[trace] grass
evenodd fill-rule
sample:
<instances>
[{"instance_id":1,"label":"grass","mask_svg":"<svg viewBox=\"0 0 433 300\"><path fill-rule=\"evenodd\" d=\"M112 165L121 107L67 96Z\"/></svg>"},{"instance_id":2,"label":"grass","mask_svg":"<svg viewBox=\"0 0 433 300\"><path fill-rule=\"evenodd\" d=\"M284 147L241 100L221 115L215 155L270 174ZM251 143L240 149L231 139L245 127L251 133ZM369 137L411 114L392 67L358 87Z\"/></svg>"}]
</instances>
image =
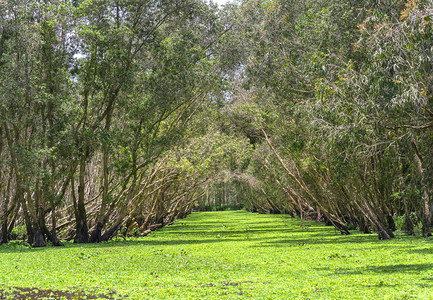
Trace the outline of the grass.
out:
<instances>
[{"instance_id":1,"label":"grass","mask_svg":"<svg viewBox=\"0 0 433 300\"><path fill-rule=\"evenodd\" d=\"M124 241L120 240L100 244L82 245L69 244L61 248L30 249L18 244L0 246L0 291L14 299L18 293L30 292L28 288L38 288L42 295L48 295L47 290L52 292L53 297L68 299L86 297L145 299L208 299L215 298L240 299L244 298L265 299L433 299L433 245L431 240L402 236L391 241L378 241L376 235L365 235L354 232L349 236L342 236L332 228L313 222L302 222L284 215L262 215L239 211L194 213L185 219L143 238ZM10 291L14 288L20 288L13 295Z\"/></svg>"}]
</instances>

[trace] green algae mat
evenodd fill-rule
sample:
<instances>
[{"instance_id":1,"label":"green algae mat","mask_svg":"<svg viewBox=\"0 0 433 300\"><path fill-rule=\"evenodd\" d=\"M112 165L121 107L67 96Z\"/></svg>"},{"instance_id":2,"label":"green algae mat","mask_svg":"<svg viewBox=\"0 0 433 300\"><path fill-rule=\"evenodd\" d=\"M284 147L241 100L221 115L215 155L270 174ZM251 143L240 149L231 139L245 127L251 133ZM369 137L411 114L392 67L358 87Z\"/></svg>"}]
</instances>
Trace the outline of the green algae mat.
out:
<instances>
[{"instance_id":1,"label":"green algae mat","mask_svg":"<svg viewBox=\"0 0 433 300\"><path fill-rule=\"evenodd\" d=\"M188 217L143 238L126 240L117 240L99 244L79 245L68 243L65 247L55 248L30 249L17 243L0 247L0 299L11 299L433 299L433 240L401 236L391 241L378 241L376 235L364 235L354 231L351 236L342 236L332 228L316 222L303 222L285 215L262 215L239 211L193 213Z\"/></svg>"}]
</instances>

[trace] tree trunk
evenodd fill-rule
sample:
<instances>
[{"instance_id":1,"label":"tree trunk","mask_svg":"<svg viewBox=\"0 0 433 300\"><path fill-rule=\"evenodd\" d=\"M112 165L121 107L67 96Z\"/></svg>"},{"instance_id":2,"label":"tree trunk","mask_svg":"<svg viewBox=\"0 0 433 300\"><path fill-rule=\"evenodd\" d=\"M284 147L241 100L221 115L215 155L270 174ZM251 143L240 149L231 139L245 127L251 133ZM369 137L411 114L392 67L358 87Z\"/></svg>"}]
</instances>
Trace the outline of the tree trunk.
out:
<instances>
[{"instance_id":1,"label":"tree trunk","mask_svg":"<svg viewBox=\"0 0 433 300\"><path fill-rule=\"evenodd\" d=\"M360 231L364 233L365 234L370 234L372 233L367 222L364 217L361 217L359 220L359 225Z\"/></svg>"},{"instance_id":2,"label":"tree trunk","mask_svg":"<svg viewBox=\"0 0 433 300\"><path fill-rule=\"evenodd\" d=\"M389 240L393 238L386 230L381 229L377 228L378 238L380 240Z\"/></svg>"},{"instance_id":3,"label":"tree trunk","mask_svg":"<svg viewBox=\"0 0 433 300\"><path fill-rule=\"evenodd\" d=\"M387 219L388 227L390 231L395 231L397 230L393 217L391 215L387 215Z\"/></svg>"},{"instance_id":4,"label":"tree trunk","mask_svg":"<svg viewBox=\"0 0 433 300\"><path fill-rule=\"evenodd\" d=\"M348 227L343 224L333 221L332 224L333 222L334 227L338 230L339 230L342 235L350 235L350 232Z\"/></svg>"},{"instance_id":5,"label":"tree trunk","mask_svg":"<svg viewBox=\"0 0 433 300\"><path fill-rule=\"evenodd\" d=\"M1 231L1 238L0 245L3 244L5 244L9 242L8 235L8 225L7 218L3 218L2 226Z\"/></svg>"},{"instance_id":6,"label":"tree trunk","mask_svg":"<svg viewBox=\"0 0 433 300\"><path fill-rule=\"evenodd\" d=\"M102 229L104 225L102 222L103 221L98 221L95 227L90 236L90 238L89 242L92 243L98 243L102 241Z\"/></svg>"},{"instance_id":7,"label":"tree trunk","mask_svg":"<svg viewBox=\"0 0 433 300\"><path fill-rule=\"evenodd\" d=\"M383 217L379 216L378 215L377 222L378 222L376 225L379 240L387 240L391 239L395 237L393 233L389 228L386 223Z\"/></svg>"},{"instance_id":8,"label":"tree trunk","mask_svg":"<svg viewBox=\"0 0 433 300\"><path fill-rule=\"evenodd\" d=\"M1 222L2 225L1 230L1 237L0 244L4 244L9 242L8 229L8 220L10 212L14 209L9 209L9 199L10 195L9 186L10 183L8 183L8 191L5 196L4 202L2 206L2 213L3 211ZM12 206L14 206L13 203Z\"/></svg>"},{"instance_id":9,"label":"tree trunk","mask_svg":"<svg viewBox=\"0 0 433 300\"><path fill-rule=\"evenodd\" d=\"M34 247L45 247L46 245L45 238L42 230L40 226L37 222L36 222L32 224L32 236L29 237L29 244L30 244Z\"/></svg>"},{"instance_id":10,"label":"tree trunk","mask_svg":"<svg viewBox=\"0 0 433 300\"><path fill-rule=\"evenodd\" d=\"M410 217L409 214L406 214L405 219L405 230L408 235L415 236L414 228Z\"/></svg>"},{"instance_id":11,"label":"tree trunk","mask_svg":"<svg viewBox=\"0 0 433 300\"><path fill-rule=\"evenodd\" d=\"M57 225L56 218L55 213L56 215L55 207L56 206L52 204L51 213L52 227L51 234L51 238L52 246L64 246L58 238L57 233L56 227Z\"/></svg>"},{"instance_id":12,"label":"tree trunk","mask_svg":"<svg viewBox=\"0 0 433 300\"><path fill-rule=\"evenodd\" d=\"M119 221L120 222L116 222L111 228L104 232L104 233L101 237L100 241L107 241L112 238L115 233L120 229L121 222Z\"/></svg>"},{"instance_id":13,"label":"tree trunk","mask_svg":"<svg viewBox=\"0 0 433 300\"><path fill-rule=\"evenodd\" d=\"M87 218L85 206L85 178L86 150L84 146L83 152L81 156L80 163L79 180L77 205L75 213L76 223L76 235L74 239L74 243L89 243L89 235L88 231Z\"/></svg>"},{"instance_id":14,"label":"tree trunk","mask_svg":"<svg viewBox=\"0 0 433 300\"><path fill-rule=\"evenodd\" d=\"M414 140L412 143L415 151L415 158L417 162L418 171L421 177L421 182L423 191L422 194L422 203L423 213L421 218L422 226L422 231L423 237L427 237L431 236L430 218L429 203L429 196L427 190L427 185L428 187L426 176L422 165L423 161L422 157Z\"/></svg>"}]
</instances>

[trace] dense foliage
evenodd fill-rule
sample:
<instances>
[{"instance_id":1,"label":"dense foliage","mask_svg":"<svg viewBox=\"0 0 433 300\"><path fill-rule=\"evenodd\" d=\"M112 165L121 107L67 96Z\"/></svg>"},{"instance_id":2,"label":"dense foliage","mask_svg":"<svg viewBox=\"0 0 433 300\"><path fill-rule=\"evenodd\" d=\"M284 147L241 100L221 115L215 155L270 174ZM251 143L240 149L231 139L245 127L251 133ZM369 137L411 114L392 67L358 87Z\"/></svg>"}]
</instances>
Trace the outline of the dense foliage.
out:
<instances>
[{"instance_id":1,"label":"dense foliage","mask_svg":"<svg viewBox=\"0 0 433 300\"><path fill-rule=\"evenodd\" d=\"M423 236L429 236L432 219L432 164L431 160L432 138L432 80L432 5L426 1L282 1L246 1L238 9L240 15L235 34L246 50L233 106L233 117L238 118L245 114L250 117L247 125L240 125L255 147L249 172L256 196L249 198L253 209L265 212L291 212L302 217L316 218L333 225L344 234L349 234L350 229L358 228L366 233L375 230L381 239L389 239L394 236L396 216L405 216L404 231L414 235L414 226L421 222Z\"/></svg>"},{"instance_id":2,"label":"dense foliage","mask_svg":"<svg viewBox=\"0 0 433 300\"><path fill-rule=\"evenodd\" d=\"M211 97L218 98L223 70L217 59L217 41L226 30L217 17L215 6L208 6L198 1L106 1L1 1L0 130L1 184L0 188L2 236L3 243L12 238L14 227L25 223L28 242L36 246L45 246L47 238L54 245L61 245L58 235L83 243L107 240L121 229L126 233L145 234L150 229L162 226L189 212L195 199L203 193L197 188L212 176L212 165L206 165L198 153L183 154L188 147L188 141L194 138L193 116L206 113L204 107L212 105ZM224 155L213 154L214 165ZM215 148L221 142L215 141L207 146Z\"/></svg>"},{"instance_id":3,"label":"dense foliage","mask_svg":"<svg viewBox=\"0 0 433 300\"><path fill-rule=\"evenodd\" d=\"M213 4L198 0L142 1L127 0L43 1L0 1L0 219L2 244L19 236L35 246L61 245L60 239L73 239L77 243L98 242L110 239L119 232L125 235L144 235L190 213L195 207L219 209L234 206L267 213L286 212L327 222L345 234L356 227L366 233L376 231L382 240L394 237L396 217L405 216L404 231L414 235L419 221L424 236L431 236L433 163L431 159L433 118L432 40L433 6L427 1L367 1L333 0L329 1L247 0L219 8ZM25 226L25 234L17 235Z\"/></svg>"}]
</instances>

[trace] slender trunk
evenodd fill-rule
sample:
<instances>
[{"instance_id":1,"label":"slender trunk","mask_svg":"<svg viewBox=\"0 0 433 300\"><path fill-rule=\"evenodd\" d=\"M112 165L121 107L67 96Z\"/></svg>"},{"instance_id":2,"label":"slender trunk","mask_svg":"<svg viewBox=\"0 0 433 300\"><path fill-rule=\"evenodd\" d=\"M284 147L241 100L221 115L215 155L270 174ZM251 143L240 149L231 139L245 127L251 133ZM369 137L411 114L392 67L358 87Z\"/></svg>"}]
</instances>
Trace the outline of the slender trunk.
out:
<instances>
[{"instance_id":1,"label":"slender trunk","mask_svg":"<svg viewBox=\"0 0 433 300\"><path fill-rule=\"evenodd\" d=\"M407 197L403 196L403 200L405 212L405 227L404 225L405 230L408 235L415 236L415 234L413 224L410 217L410 213L409 212L407 203L406 198Z\"/></svg>"},{"instance_id":2,"label":"slender trunk","mask_svg":"<svg viewBox=\"0 0 433 300\"><path fill-rule=\"evenodd\" d=\"M22 205L23 209L23 212L26 229L27 235L27 241L30 245L31 244L33 243L33 239L34 233L30 217L28 212L27 207L24 200L23 201Z\"/></svg>"},{"instance_id":3,"label":"slender trunk","mask_svg":"<svg viewBox=\"0 0 433 300\"><path fill-rule=\"evenodd\" d=\"M405 217L405 224L403 225L403 229L408 235L415 236L414 228L413 225L412 221L410 217L410 213L407 201L406 196L404 193L402 197L404 207ZM406 160L402 160L400 163L401 167L401 171L399 183L401 192L402 191L404 191L404 182L405 174L409 168L409 165L404 161Z\"/></svg>"},{"instance_id":4,"label":"slender trunk","mask_svg":"<svg viewBox=\"0 0 433 300\"><path fill-rule=\"evenodd\" d=\"M2 223L1 234L1 238L0 245L3 244L5 244L9 242L8 231L8 221L7 216L8 215L4 214Z\"/></svg>"},{"instance_id":5,"label":"slender trunk","mask_svg":"<svg viewBox=\"0 0 433 300\"><path fill-rule=\"evenodd\" d=\"M49 163L50 163L51 173L50 180L48 188L48 195L50 204L51 212L51 218L52 226L50 234L51 238L52 246L63 246L63 245L58 238L57 233L57 228L56 230L57 223L56 216L57 196L55 190L56 167L56 163L53 157L51 157ZM52 131L54 128L53 104L51 101L48 105L47 117L50 128ZM48 136L48 147L53 148L55 143L54 142L53 137L50 133ZM65 188L67 187L62 187L62 191ZM52 93L54 91L54 87L53 89ZM69 176L66 177L69 178ZM68 182L68 180L65 181Z\"/></svg>"},{"instance_id":6,"label":"slender trunk","mask_svg":"<svg viewBox=\"0 0 433 300\"><path fill-rule=\"evenodd\" d=\"M423 161L422 157L415 142L415 141L412 142L415 152L415 157L417 164L417 168L419 173L421 177L422 191L423 189L422 196L422 201L423 203L422 208L423 208L421 220L422 224L422 229L423 237L427 237L431 236L430 219L429 220L430 215L429 206L429 196L427 190L427 181L425 173L422 165Z\"/></svg>"},{"instance_id":7,"label":"slender trunk","mask_svg":"<svg viewBox=\"0 0 433 300\"><path fill-rule=\"evenodd\" d=\"M37 183L36 188L35 196L34 201L35 199L35 205L27 205L31 209L30 214L32 221L32 226L33 234L32 243L31 243L33 247L46 247L46 241L44 231L46 229L45 222L45 212L44 207L42 201L42 192L39 185ZM30 191L27 191L27 198L29 202L33 200L30 194Z\"/></svg>"},{"instance_id":8,"label":"slender trunk","mask_svg":"<svg viewBox=\"0 0 433 300\"><path fill-rule=\"evenodd\" d=\"M125 214L126 214L129 207L129 204L133 196L135 189L137 181L136 155L134 153L133 155L133 162L132 177L132 181L129 187L129 191L127 194L125 203L123 204L121 209L119 213L119 216L112 226L102 234L101 234L99 242L100 241L107 241L112 238L112 237L121 227L122 222L124 219Z\"/></svg>"},{"instance_id":9,"label":"slender trunk","mask_svg":"<svg viewBox=\"0 0 433 300\"><path fill-rule=\"evenodd\" d=\"M109 140L102 148L103 155L102 160L102 178L103 182L102 193L102 199L100 211L97 218L97 223L90 237L90 243L100 242L101 240L102 229L107 221L107 209L109 198L109 192L108 194L109 186ZM114 108L114 105L117 93L113 93L110 97L105 121L105 125L104 129L107 136L109 136L109 131L111 128L111 121Z\"/></svg>"},{"instance_id":10,"label":"slender trunk","mask_svg":"<svg viewBox=\"0 0 433 300\"><path fill-rule=\"evenodd\" d=\"M52 246L64 246L58 238L57 234L56 225L57 227L56 216L56 207L54 203L54 201L52 201L51 204L51 217L52 223L51 236Z\"/></svg>"},{"instance_id":11,"label":"slender trunk","mask_svg":"<svg viewBox=\"0 0 433 300\"><path fill-rule=\"evenodd\" d=\"M368 189L364 189L366 192L367 196L365 199L363 196L362 206L366 209L362 209L361 205L354 201L358 208L370 222L374 225L375 230L378 234L378 238L382 240L382 239L386 240L391 239L394 237L393 233L389 230L387 225L384 219L384 214L380 206L372 206L375 202L374 201L375 197ZM358 174L361 183L365 186L369 186L363 175L359 172ZM370 201L367 201L369 197Z\"/></svg>"},{"instance_id":12,"label":"slender trunk","mask_svg":"<svg viewBox=\"0 0 433 300\"><path fill-rule=\"evenodd\" d=\"M10 168L10 171L8 177L8 181L2 205L2 213L1 225L2 223L1 237L0 244L9 243L8 224L9 215L12 211L14 206L15 206L15 202L14 200L12 204L10 209L9 204L11 195L12 193L11 189L13 174L13 168Z\"/></svg>"},{"instance_id":13,"label":"slender trunk","mask_svg":"<svg viewBox=\"0 0 433 300\"><path fill-rule=\"evenodd\" d=\"M9 198L9 190L10 182L12 178L12 169L11 167L11 171L8 177L7 191L3 194L2 212L1 221L1 230L0 245L8 242L7 227L8 214L7 214ZM3 128L4 127L0 126L0 157L1 157L3 150ZM0 56L2 53L2 43L0 40ZM1 202L1 198L0 196L0 200Z\"/></svg>"},{"instance_id":14,"label":"slender trunk","mask_svg":"<svg viewBox=\"0 0 433 300\"><path fill-rule=\"evenodd\" d=\"M397 229L394 221L393 216L388 214L386 217L387 217L387 221L389 230L394 231L398 230Z\"/></svg>"},{"instance_id":15,"label":"slender trunk","mask_svg":"<svg viewBox=\"0 0 433 300\"><path fill-rule=\"evenodd\" d=\"M84 146L83 152L80 159L79 180L77 205L75 213L76 223L76 235L74 239L74 243L88 243L89 241L88 227L87 222L87 218L85 206L85 181L86 159L86 147Z\"/></svg>"},{"instance_id":16,"label":"slender trunk","mask_svg":"<svg viewBox=\"0 0 433 300\"><path fill-rule=\"evenodd\" d=\"M343 223L337 215L333 214L333 212L326 209L324 205L316 198L308 188L308 187L303 184L293 172L291 172L282 159L271 142L265 130L262 129L261 131L263 134L267 143L284 169L288 175L292 180L300 189L307 197L310 200L326 215L331 222L335 228L345 235L349 235L350 233L347 227Z\"/></svg>"},{"instance_id":17,"label":"slender trunk","mask_svg":"<svg viewBox=\"0 0 433 300\"><path fill-rule=\"evenodd\" d=\"M29 208L27 204L24 196L21 196L24 218L26 226L28 238L28 243L33 246L36 247L45 247L46 245L44 236L37 217L36 216L32 216L29 212ZM30 195L27 196L30 197Z\"/></svg>"}]
</instances>

